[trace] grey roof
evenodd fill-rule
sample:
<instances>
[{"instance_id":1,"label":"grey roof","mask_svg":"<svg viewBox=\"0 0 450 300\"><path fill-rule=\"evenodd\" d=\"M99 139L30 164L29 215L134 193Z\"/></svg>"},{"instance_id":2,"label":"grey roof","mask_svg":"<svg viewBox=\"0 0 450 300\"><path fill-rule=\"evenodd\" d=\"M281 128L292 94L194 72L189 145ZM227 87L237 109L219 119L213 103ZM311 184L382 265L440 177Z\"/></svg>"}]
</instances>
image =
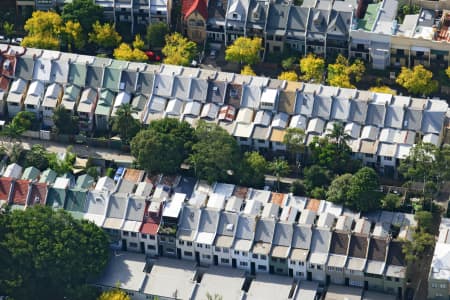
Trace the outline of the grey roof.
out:
<instances>
[{"instance_id":1,"label":"grey roof","mask_svg":"<svg viewBox=\"0 0 450 300\"><path fill-rule=\"evenodd\" d=\"M274 235L275 225L275 221L272 219L260 219L257 224L254 239L257 242L272 243L272 242Z\"/></svg>"},{"instance_id":2,"label":"grey roof","mask_svg":"<svg viewBox=\"0 0 450 300\"><path fill-rule=\"evenodd\" d=\"M261 87L249 85L244 85L243 87L242 98L241 107L247 107L255 109L259 109L260 100L261 100L262 91Z\"/></svg>"},{"instance_id":3,"label":"grey roof","mask_svg":"<svg viewBox=\"0 0 450 300\"><path fill-rule=\"evenodd\" d=\"M185 205L183 209L183 211L182 215L180 219L179 229L182 231L196 231L199 222L198 222L200 217L201 211L200 209Z\"/></svg>"},{"instance_id":4,"label":"grey roof","mask_svg":"<svg viewBox=\"0 0 450 300\"><path fill-rule=\"evenodd\" d=\"M267 33L271 34L282 35L284 36L286 29L289 11L289 5L281 4L273 4L270 5L267 23L266 28Z\"/></svg>"},{"instance_id":5,"label":"grey roof","mask_svg":"<svg viewBox=\"0 0 450 300\"><path fill-rule=\"evenodd\" d=\"M249 12L247 18L247 27L264 30L264 26L267 18L267 14L268 6L265 1L255 0L251 0L250 3L249 8Z\"/></svg>"},{"instance_id":6,"label":"grey roof","mask_svg":"<svg viewBox=\"0 0 450 300\"><path fill-rule=\"evenodd\" d=\"M138 77L136 85L136 92L148 95L152 94L153 90L154 83L155 77L154 73L150 72L140 72L139 74L138 72Z\"/></svg>"},{"instance_id":7,"label":"grey roof","mask_svg":"<svg viewBox=\"0 0 450 300\"><path fill-rule=\"evenodd\" d=\"M137 221L142 221L144 216L145 208L145 199L137 197L130 197L128 204L127 211L125 217L126 220Z\"/></svg>"},{"instance_id":8,"label":"grey roof","mask_svg":"<svg viewBox=\"0 0 450 300\"><path fill-rule=\"evenodd\" d=\"M120 182L118 187L117 188L117 192L120 193L126 194L127 193L132 193L134 189L135 183L127 180L126 179L122 179Z\"/></svg>"},{"instance_id":9,"label":"grey roof","mask_svg":"<svg viewBox=\"0 0 450 300\"><path fill-rule=\"evenodd\" d=\"M174 76L170 75L156 74L154 79L155 81L153 90L153 94L156 95L164 97L171 97L172 95L172 89L174 82Z\"/></svg>"},{"instance_id":10,"label":"grey roof","mask_svg":"<svg viewBox=\"0 0 450 300\"><path fill-rule=\"evenodd\" d=\"M304 38L306 31L307 25L306 23L308 19L309 9L304 7L297 6L291 5L290 8L289 17L287 23L287 29L286 36L288 38Z\"/></svg>"},{"instance_id":11,"label":"grey roof","mask_svg":"<svg viewBox=\"0 0 450 300\"><path fill-rule=\"evenodd\" d=\"M351 24L352 13L350 12L331 10L330 18L328 26L327 37L328 38L347 40L349 36L349 31Z\"/></svg>"},{"instance_id":12,"label":"grey roof","mask_svg":"<svg viewBox=\"0 0 450 300\"><path fill-rule=\"evenodd\" d=\"M351 100L351 105L349 121L355 122L357 123L364 124L364 123L366 119L368 108L368 103L365 101L353 100L352 102Z\"/></svg>"},{"instance_id":13,"label":"grey roof","mask_svg":"<svg viewBox=\"0 0 450 300\"><path fill-rule=\"evenodd\" d=\"M308 117L311 117L313 112L315 97L314 93L308 93L310 92L304 93L302 92L298 98L296 105L299 109L296 108L296 112L298 115L298 113Z\"/></svg>"},{"instance_id":14,"label":"grey roof","mask_svg":"<svg viewBox=\"0 0 450 300\"><path fill-rule=\"evenodd\" d=\"M349 99L347 98L339 97L335 97L333 103L330 116L330 120L335 120L346 121L349 119L350 113L351 103Z\"/></svg>"},{"instance_id":15,"label":"grey roof","mask_svg":"<svg viewBox=\"0 0 450 300\"><path fill-rule=\"evenodd\" d=\"M315 97L313 113L312 114L313 117L320 117L326 120L328 120L330 116L331 112L332 102L333 104L333 98L330 96L316 95Z\"/></svg>"},{"instance_id":16,"label":"grey roof","mask_svg":"<svg viewBox=\"0 0 450 300\"><path fill-rule=\"evenodd\" d=\"M201 102L206 102L207 97L208 93L209 81L202 79L196 78L192 78L191 84L190 87L190 100L195 100Z\"/></svg>"},{"instance_id":17,"label":"grey roof","mask_svg":"<svg viewBox=\"0 0 450 300\"><path fill-rule=\"evenodd\" d=\"M172 91L172 97L183 100L188 100L190 97L190 89L192 78L185 77L183 76L176 76L174 80Z\"/></svg>"},{"instance_id":18,"label":"grey roof","mask_svg":"<svg viewBox=\"0 0 450 300\"><path fill-rule=\"evenodd\" d=\"M249 7L249 1L239 0L230 0L228 4L228 8L226 14L226 19L229 24L236 24L242 26L244 22L245 24L246 18L246 17ZM240 19L241 20L234 19L234 14L237 14Z\"/></svg>"},{"instance_id":19,"label":"grey roof","mask_svg":"<svg viewBox=\"0 0 450 300\"><path fill-rule=\"evenodd\" d=\"M303 249L309 249L311 244L312 234L312 230L310 226L303 225L297 224L298 225L294 225L294 230L292 240L292 248Z\"/></svg>"},{"instance_id":20,"label":"grey roof","mask_svg":"<svg viewBox=\"0 0 450 300\"><path fill-rule=\"evenodd\" d=\"M222 81L211 81L208 86L207 102L222 103L224 103L228 84L226 82Z\"/></svg>"},{"instance_id":21,"label":"grey roof","mask_svg":"<svg viewBox=\"0 0 450 300\"><path fill-rule=\"evenodd\" d=\"M403 123L405 115L405 108L401 106L391 105L390 104L387 108L385 124L386 127L396 128L400 129L403 127Z\"/></svg>"},{"instance_id":22,"label":"grey roof","mask_svg":"<svg viewBox=\"0 0 450 300\"><path fill-rule=\"evenodd\" d=\"M408 107L405 113L403 127L405 129L416 131L420 131L421 129L422 121L423 109L416 109L412 107Z\"/></svg>"},{"instance_id":23,"label":"grey roof","mask_svg":"<svg viewBox=\"0 0 450 300\"><path fill-rule=\"evenodd\" d=\"M283 246L290 247L292 242L293 237L294 229L293 225L291 223L287 223L277 222L275 228L275 230L273 240L273 245L278 245Z\"/></svg>"},{"instance_id":24,"label":"grey roof","mask_svg":"<svg viewBox=\"0 0 450 300\"><path fill-rule=\"evenodd\" d=\"M236 238L239 239L253 240L255 227L256 226L255 221L256 223L255 217L242 215L239 218L237 227L236 232Z\"/></svg>"},{"instance_id":25,"label":"grey roof","mask_svg":"<svg viewBox=\"0 0 450 300\"><path fill-rule=\"evenodd\" d=\"M310 252L324 253L328 253L329 251L332 232L328 230L316 229L311 230L313 231L310 250L312 251Z\"/></svg>"},{"instance_id":26,"label":"grey roof","mask_svg":"<svg viewBox=\"0 0 450 300\"><path fill-rule=\"evenodd\" d=\"M86 86L94 88L98 88L102 86L104 68L103 66L95 65L88 65L87 67L86 80Z\"/></svg>"},{"instance_id":27,"label":"grey roof","mask_svg":"<svg viewBox=\"0 0 450 300\"><path fill-rule=\"evenodd\" d=\"M134 93L138 76L138 72L134 70L124 70L121 77L120 81L120 85L123 90L129 93Z\"/></svg>"},{"instance_id":28,"label":"grey roof","mask_svg":"<svg viewBox=\"0 0 450 300\"><path fill-rule=\"evenodd\" d=\"M427 109L423 112L422 127L422 131L425 133L431 133L440 134L442 129L445 116L448 110L448 105L445 101L437 100L429 100Z\"/></svg>"},{"instance_id":29,"label":"grey roof","mask_svg":"<svg viewBox=\"0 0 450 300\"><path fill-rule=\"evenodd\" d=\"M330 10L326 10L314 8L311 8L309 17L308 22L307 38L315 40L324 40L327 32Z\"/></svg>"},{"instance_id":30,"label":"grey roof","mask_svg":"<svg viewBox=\"0 0 450 300\"><path fill-rule=\"evenodd\" d=\"M87 196L88 200L86 204L86 212L92 214L98 215L102 215L105 213L105 209L107 197L104 194L95 192L88 192Z\"/></svg>"},{"instance_id":31,"label":"grey roof","mask_svg":"<svg viewBox=\"0 0 450 300\"><path fill-rule=\"evenodd\" d=\"M35 63L35 59L33 59L33 57L25 55L19 57L17 62L15 76L26 80L32 80L33 78L33 72Z\"/></svg>"},{"instance_id":32,"label":"grey roof","mask_svg":"<svg viewBox=\"0 0 450 300\"><path fill-rule=\"evenodd\" d=\"M107 218L111 218L122 219L124 216L128 201L127 200L127 195L122 193L116 193L110 196L110 198L108 208L106 215Z\"/></svg>"},{"instance_id":33,"label":"grey roof","mask_svg":"<svg viewBox=\"0 0 450 300\"><path fill-rule=\"evenodd\" d=\"M63 83L63 84L68 82L68 79L70 67L70 62L74 61L75 60L77 55L76 54L68 53L62 53L60 59L59 59L52 61L52 66L50 78L50 81L53 82Z\"/></svg>"},{"instance_id":34,"label":"grey roof","mask_svg":"<svg viewBox=\"0 0 450 300\"><path fill-rule=\"evenodd\" d=\"M369 125L373 125L379 127L383 127L384 125L385 118L386 114L386 105L383 103L379 103L371 102L373 103L369 103L367 114L366 124Z\"/></svg>"},{"instance_id":35,"label":"grey roof","mask_svg":"<svg viewBox=\"0 0 450 300\"><path fill-rule=\"evenodd\" d=\"M220 215L219 225L218 226L217 231L217 235L233 236L236 230L239 215L235 213L231 212L222 211ZM230 224L232 224L232 230L230 230L226 227Z\"/></svg>"},{"instance_id":36,"label":"grey roof","mask_svg":"<svg viewBox=\"0 0 450 300\"><path fill-rule=\"evenodd\" d=\"M217 210L213 209L205 208L201 214L200 222L199 224L198 231L201 232L215 233L217 228L218 223L220 216L220 212Z\"/></svg>"}]
</instances>

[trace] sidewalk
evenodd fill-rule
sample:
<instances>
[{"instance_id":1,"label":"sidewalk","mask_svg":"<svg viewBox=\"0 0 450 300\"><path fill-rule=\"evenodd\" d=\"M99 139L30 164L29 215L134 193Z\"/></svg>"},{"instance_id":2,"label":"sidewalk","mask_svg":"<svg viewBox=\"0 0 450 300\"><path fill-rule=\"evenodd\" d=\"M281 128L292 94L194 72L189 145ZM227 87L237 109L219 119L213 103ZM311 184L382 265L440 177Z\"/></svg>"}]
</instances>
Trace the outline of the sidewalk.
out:
<instances>
[{"instance_id":1,"label":"sidewalk","mask_svg":"<svg viewBox=\"0 0 450 300\"><path fill-rule=\"evenodd\" d=\"M72 146L75 153L80 157L86 158L90 156L93 158L108 160L114 160L115 162L119 162L129 164L133 162L134 158L129 154L119 151L111 149L100 148L96 148L85 145L73 144L71 145L50 141L41 140L22 137L21 142L25 150L29 150L34 144L39 144L45 147L47 151L58 153L65 152L68 146Z\"/></svg>"}]
</instances>

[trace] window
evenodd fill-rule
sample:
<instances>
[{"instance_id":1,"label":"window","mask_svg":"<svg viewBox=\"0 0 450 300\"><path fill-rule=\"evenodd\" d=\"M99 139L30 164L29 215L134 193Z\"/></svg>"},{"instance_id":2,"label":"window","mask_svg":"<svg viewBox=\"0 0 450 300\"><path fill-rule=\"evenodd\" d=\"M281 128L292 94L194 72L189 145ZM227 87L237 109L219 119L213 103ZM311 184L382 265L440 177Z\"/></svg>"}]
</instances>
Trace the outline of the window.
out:
<instances>
[{"instance_id":1,"label":"window","mask_svg":"<svg viewBox=\"0 0 450 300\"><path fill-rule=\"evenodd\" d=\"M205 254L203 254L202 257L204 259L210 260L211 259L211 255Z\"/></svg>"},{"instance_id":2,"label":"window","mask_svg":"<svg viewBox=\"0 0 450 300\"><path fill-rule=\"evenodd\" d=\"M153 235L149 235L150 240L155 240L155 236Z\"/></svg>"},{"instance_id":3,"label":"window","mask_svg":"<svg viewBox=\"0 0 450 300\"><path fill-rule=\"evenodd\" d=\"M225 264L229 264L229 259L223 258L221 258L221 263Z\"/></svg>"},{"instance_id":4,"label":"window","mask_svg":"<svg viewBox=\"0 0 450 300\"><path fill-rule=\"evenodd\" d=\"M240 266L244 266L244 267L248 266L248 263L243 261L241 261L240 264Z\"/></svg>"},{"instance_id":5,"label":"window","mask_svg":"<svg viewBox=\"0 0 450 300\"><path fill-rule=\"evenodd\" d=\"M296 277L297 276L303 277L303 275L304 277L303 272L301 272L297 271L296 273Z\"/></svg>"},{"instance_id":6,"label":"window","mask_svg":"<svg viewBox=\"0 0 450 300\"><path fill-rule=\"evenodd\" d=\"M279 259L280 263L286 263L286 259L281 258Z\"/></svg>"},{"instance_id":7,"label":"window","mask_svg":"<svg viewBox=\"0 0 450 300\"><path fill-rule=\"evenodd\" d=\"M280 268L277 268L276 271L278 273L284 273L284 270Z\"/></svg>"},{"instance_id":8,"label":"window","mask_svg":"<svg viewBox=\"0 0 450 300\"><path fill-rule=\"evenodd\" d=\"M192 242L186 242L187 247L188 246L192 246Z\"/></svg>"},{"instance_id":9,"label":"window","mask_svg":"<svg viewBox=\"0 0 450 300\"><path fill-rule=\"evenodd\" d=\"M219 247L215 247L215 251L217 252L221 252L221 248Z\"/></svg>"},{"instance_id":10,"label":"window","mask_svg":"<svg viewBox=\"0 0 450 300\"><path fill-rule=\"evenodd\" d=\"M447 284L441 284L443 283L439 284L439 288L442 289L446 289L447 288Z\"/></svg>"},{"instance_id":11,"label":"window","mask_svg":"<svg viewBox=\"0 0 450 300\"><path fill-rule=\"evenodd\" d=\"M123 236L129 236L129 232L125 231L123 232Z\"/></svg>"},{"instance_id":12,"label":"window","mask_svg":"<svg viewBox=\"0 0 450 300\"><path fill-rule=\"evenodd\" d=\"M131 232L131 237L137 237L137 233L135 232Z\"/></svg>"},{"instance_id":13,"label":"window","mask_svg":"<svg viewBox=\"0 0 450 300\"><path fill-rule=\"evenodd\" d=\"M175 249L173 248L167 248L166 251L168 254L175 254Z\"/></svg>"},{"instance_id":14,"label":"window","mask_svg":"<svg viewBox=\"0 0 450 300\"><path fill-rule=\"evenodd\" d=\"M162 242L165 242L166 240L166 238L164 237L160 237L160 241Z\"/></svg>"},{"instance_id":15,"label":"window","mask_svg":"<svg viewBox=\"0 0 450 300\"><path fill-rule=\"evenodd\" d=\"M189 251L184 251L184 256L192 257L193 255L193 253Z\"/></svg>"},{"instance_id":16,"label":"window","mask_svg":"<svg viewBox=\"0 0 450 300\"><path fill-rule=\"evenodd\" d=\"M384 156L384 160L388 161L392 161L392 157Z\"/></svg>"},{"instance_id":17,"label":"window","mask_svg":"<svg viewBox=\"0 0 450 300\"><path fill-rule=\"evenodd\" d=\"M201 244L196 245L199 247L197 248L202 248L204 246Z\"/></svg>"},{"instance_id":18,"label":"window","mask_svg":"<svg viewBox=\"0 0 450 300\"><path fill-rule=\"evenodd\" d=\"M242 137L239 138L241 142L247 142L248 140L248 138Z\"/></svg>"},{"instance_id":19,"label":"window","mask_svg":"<svg viewBox=\"0 0 450 300\"><path fill-rule=\"evenodd\" d=\"M262 260L266 260L267 258L267 256L265 255L260 255L260 259Z\"/></svg>"},{"instance_id":20,"label":"window","mask_svg":"<svg viewBox=\"0 0 450 300\"><path fill-rule=\"evenodd\" d=\"M317 269L320 270L322 270L323 269L321 265L317 265Z\"/></svg>"},{"instance_id":21,"label":"window","mask_svg":"<svg viewBox=\"0 0 450 300\"><path fill-rule=\"evenodd\" d=\"M180 240L179 243L179 245L184 245L184 241Z\"/></svg>"},{"instance_id":22,"label":"window","mask_svg":"<svg viewBox=\"0 0 450 300\"><path fill-rule=\"evenodd\" d=\"M370 154L366 153L365 156L367 158L373 158L373 154Z\"/></svg>"},{"instance_id":23,"label":"window","mask_svg":"<svg viewBox=\"0 0 450 300\"><path fill-rule=\"evenodd\" d=\"M298 262L300 266L304 266L304 262L302 261L300 261Z\"/></svg>"},{"instance_id":24,"label":"window","mask_svg":"<svg viewBox=\"0 0 450 300\"><path fill-rule=\"evenodd\" d=\"M171 243L174 243L175 241L175 239L173 238L169 238L169 242Z\"/></svg>"},{"instance_id":25,"label":"window","mask_svg":"<svg viewBox=\"0 0 450 300\"><path fill-rule=\"evenodd\" d=\"M227 248L223 248L223 253L229 253L229 249Z\"/></svg>"},{"instance_id":26,"label":"window","mask_svg":"<svg viewBox=\"0 0 450 300\"><path fill-rule=\"evenodd\" d=\"M252 258L257 259L258 257L258 255L256 254L252 254Z\"/></svg>"},{"instance_id":27,"label":"window","mask_svg":"<svg viewBox=\"0 0 450 300\"><path fill-rule=\"evenodd\" d=\"M265 271L267 270L267 267L264 265L258 265L258 270Z\"/></svg>"},{"instance_id":28,"label":"window","mask_svg":"<svg viewBox=\"0 0 450 300\"><path fill-rule=\"evenodd\" d=\"M205 245L206 250L207 249L210 249L212 247L209 245Z\"/></svg>"},{"instance_id":29,"label":"window","mask_svg":"<svg viewBox=\"0 0 450 300\"><path fill-rule=\"evenodd\" d=\"M147 249L150 250L154 250L157 248L153 245L147 245Z\"/></svg>"},{"instance_id":30,"label":"window","mask_svg":"<svg viewBox=\"0 0 450 300\"><path fill-rule=\"evenodd\" d=\"M129 246L132 248L137 248L138 244L134 242L131 242L130 244L129 242Z\"/></svg>"},{"instance_id":31,"label":"window","mask_svg":"<svg viewBox=\"0 0 450 300\"><path fill-rule=\"evenodd\" d=\"M246 252L242 252L242 256L248 256L248 253Z\"/></svg>"},{"instance_id":32,"label":"window","mask_svg":"<svg viewBox=\"0 0 450 300\"><path fill-rule=\"evenodd\" d=\"M235 255L239 255L239 251L235 250L234 253Z\"/></svg>"},{"instance_id":33,"label":"window","mask_svg":"<svg viewBox=\"0 0 450 300\"><path fill-rule=\"evenodd\" d=\"M143 239L147 239L147 235L145 234L141 234L141 238Z\"/></svg>"},{"instance_id":34,"label":"window","mask_svg":"<svg viewBox=\"0 0 450 300\"><path fill-rule=\"evenodd\" d=\"M237 13L233 13L232 18L234 19L238 19L238 14Z\"/></svg>"}]
</instances>

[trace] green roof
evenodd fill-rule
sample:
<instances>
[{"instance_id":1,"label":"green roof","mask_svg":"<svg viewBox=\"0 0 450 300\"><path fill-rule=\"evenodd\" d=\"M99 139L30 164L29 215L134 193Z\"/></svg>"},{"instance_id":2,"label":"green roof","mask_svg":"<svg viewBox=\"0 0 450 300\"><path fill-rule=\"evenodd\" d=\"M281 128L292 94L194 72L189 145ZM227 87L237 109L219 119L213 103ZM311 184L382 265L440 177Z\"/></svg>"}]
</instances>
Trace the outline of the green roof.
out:
<instances>
[{"instance_id":1,"label":"green roof","mask_svg":"<svg viewBox=\"0 0 450 300\"><path fill-rule=\"evenodd\" d=\"M76 182L76 188L81 189L88 189L94 182L94 178L89 175L85 174L80 176L79 176Z\"/></svg>"},{"instance_id":2,"label":"green roof","mask_svg":"<svg viewBox=\"0 0 450 300\"><path fill-rule=\"evenodd\" d=\"M100 95L95 112L96 115L104 115L109 116L111 112L111 110L115 96L113 92L107 89L103 89L100 94Z\"/></svg>"},{"instance_id":3,"label":"green roof","mask_svg":"<svg viewBox=\"0 0 450 300\"><path fill-rule=\"evenodd\" d=\"M127 66L128 62L123 61L113 60L113 61L110 66L105 69L103 81L103 88L107 88L118 92L121 77L122 71Z\"/></svg>"},{"instance_id":4,"label":"green roof","mask_svg":"<svg viewBox=\"0 0 450 300\"><path fill-rule=\"evenodd\" d=\"M86 190L73 189L69 189L67 192L66 200L65 205L65 210L70 211L80 212L84 212L87 197L87 193Z\"/></svg>"},{"instance_id":5,"label":"green roof","mask_svg":"<svg viewBox=\"0 0 450 300\"><path fill-rule=\"evenodd\" d=\"M51 184L55 182L57 175L58 174L54 171L50 169L47 169L41 173L41 176L39 182L44 183Z\"/></svg>"},{"instance_id":6,"label":"green roof","mask_svg":"<svg viewBox=\"0 0 450 300\"><path fill-rule=\"evenodd\" d=\"M87 70L86 64L84 63L74 63L73 65L72 63L69 72L69 80L70 82L79 86L85 86Z\"/></svg>"},{"instance_id":7,"label":"green roof","mask_svg":"<svg viewBox=\"0 0 450 300\"><path fill-rule=\"evenodd\" d=\"M32 166L31 166L27 168L23 171L22 179L27 180L34 180L38 178L40 174L40 170Z\"/></svg>"},{"instance_id":8,"label":"green roof","mask_svg":"<svg viewBox=\"0 0 450 300\"><path fill-rule=\"evenodd\" d=\"M69 95L69 96L72 101L76 101L78 97L80 92L80 88L76 86L71 84L71 85L66 86L64 90L64 96Z\"/></svg>"},{"instance_id":9,"label":"green roof","mask_svg":"<svg viewBox=\"0 0 450 300\"><path fill-rule=\"evenodd\" d=\"M46 205L55 208L64 208L65 201L66 197L66 190L64 189L56 189L52 187L52 188L49 189L47 198Z\"/></svg>"},{"instance_id":10,"label":"green roof","mask_svg":"<svg viewBox=\"0 0 450 300\"><path fill-rule=\"evenodd\" d=\"M365 15L363 19L358 20L358 29L362 29L366 31L372 31L372 28L375 22L380 8L382 4L381 0L380 2L376 3L369 4Z\"/></svg>"}]
</instances>

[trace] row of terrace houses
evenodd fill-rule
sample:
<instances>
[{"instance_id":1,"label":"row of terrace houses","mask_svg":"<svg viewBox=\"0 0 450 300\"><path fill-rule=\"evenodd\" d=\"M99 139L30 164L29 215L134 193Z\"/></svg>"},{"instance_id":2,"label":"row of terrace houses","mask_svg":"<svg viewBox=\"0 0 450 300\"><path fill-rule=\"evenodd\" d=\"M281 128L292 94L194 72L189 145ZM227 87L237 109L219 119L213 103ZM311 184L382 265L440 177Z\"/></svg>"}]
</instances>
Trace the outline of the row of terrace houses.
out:
<instances>
[{"instance_id":1,"label":"row of terrace houses","mask_svg":"<svg viewBox=\"0 0 450 300\"><path fill-rule=\"evenodd\" d=\"M428 279L428 298L433 299L448 299L450 296L450 219L446 218L442 218L439 229L439 236L435 247Z\"/></svg>"},{"instance_id":2,"label":"row of terrace houses","mask_svg":"<svg viewBox=\"0 0 450 300\"><path fill-rule=\"evenodd\" d=\"M58 177L49 170L42 173L33 169L27 169L22 176L20 166L9 165L0 179L1 191L0 199L13 205L25 207L37 203L34 196L24 197L36 182L43 182L47 195L39 197L39 204L65 209L75 217L90 220L107 231L110 235L112 248L145 253L150 257L163 256L196 262L201 265L219 265L243 270L251 274L272 273L304 280L314 280L326 285L330 283L354 286L401 295L405 284L405 263L401 248L403 239L411 240L413 231L416 224L413 215L383 211L363 215L349 211L338 205L325 201L219 183L209 185L202 181L176 176L159 176L147 177L142 170L127 169L114 180L107 177L100 178L96 183L87 175Z\"/></svg>"},{"instance_id":3,"label":"row of terrace houses","mask_svg":"<svg viewBox=\"0 0 450 300\"><path fill-rule=\"evenodd\" d=\"M1 54L0 82L5 82L2 112L6 105L10 118L22 110L35 112L45 127L53 126L52 117L55 107L60 105L79 116L79 126L82 131L108 130L109 121L121 105L131 103L135 118L146 124L154 120L169 117L188 122L195 127L199 119L218 124L237 139L240 146L265 151L285 151L284 136L288 128L302 128L306 134L305 144L309 144L317 137L325 137L337 122L342 123L351 138L349 145L356 157L384 172L390 172L395 169L401 159L408 155L412 146L420 141L440 145L447 120L448 105L445 101L401 96L298 82L290 82L260 77L167 65L158 66L43 50L24 48L4 45Z\"/></svg>"}]
</instances>

